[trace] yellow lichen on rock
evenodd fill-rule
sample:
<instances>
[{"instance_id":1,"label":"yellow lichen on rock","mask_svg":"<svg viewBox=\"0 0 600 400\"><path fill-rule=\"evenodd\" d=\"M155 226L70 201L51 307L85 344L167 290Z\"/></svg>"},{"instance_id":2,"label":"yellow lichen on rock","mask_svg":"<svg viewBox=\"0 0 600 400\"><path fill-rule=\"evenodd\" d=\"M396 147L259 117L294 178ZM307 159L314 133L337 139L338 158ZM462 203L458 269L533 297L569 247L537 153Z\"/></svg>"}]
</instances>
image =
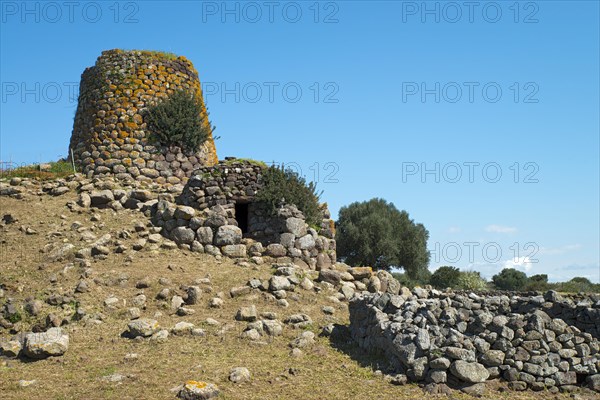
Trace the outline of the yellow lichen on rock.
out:
<instances>
[{"instance_id":1,"label":"yellow lichen on rock","mask_svg":"<svg viewBox=\"0 0 600 400\"><path fill-rule=\"evenodd\" d=\"M109 50L102 53L94 66L86 69L82 75L78 108L76 114L70 144L69 154L73 153L75 163L82 171L90 176L109 174L114 174L119 178L144 180L148 177L155 180L158 175L165 178L173 176L184 182L196 168L217 164L218 160L207 111L202 99L201 85L196 70L188 59L168 53L153 51L137 51ZM152 142L143 117L144 110L179 90L188 90L201 100L201 113L198 117L202 119L209 130L208 138L197 150L187 151L175 146L163 146ZM161 163L161 172L146 167L146 177L140 176L136 166L131 164L133 159L137 165ZM184 161L193 166L184 170L179 167ZM115 160L115 164L106 166L106 160ZM124 157L121 150L131 154Z\"/></svg>"},{"instance_id":2,"label":"yellow lichen on rock","mask_svg":"<svg viewBox=\"0 0 600 400\"><path fill-rule=\"evenodd\" d=\"M207 383L206 382L190 380L186 382L187 387L188 386L193 386L193 387L201 389L206 387L207 385Z\"/></svg>"}]
</instances>

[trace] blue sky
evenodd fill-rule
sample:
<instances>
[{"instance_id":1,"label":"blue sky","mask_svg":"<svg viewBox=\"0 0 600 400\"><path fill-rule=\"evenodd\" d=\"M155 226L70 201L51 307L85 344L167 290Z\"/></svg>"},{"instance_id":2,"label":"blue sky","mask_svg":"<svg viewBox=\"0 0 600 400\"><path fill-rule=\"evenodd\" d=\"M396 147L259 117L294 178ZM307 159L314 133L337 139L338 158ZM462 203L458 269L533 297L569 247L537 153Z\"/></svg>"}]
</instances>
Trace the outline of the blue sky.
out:
<instances>
[{"instance_id":1,"label":"blue sky","mask_svg":"<svg viewBox=\"0 0 600 400\"><path fill-rule=\"evenodd\" d=\"M0 160L24 163L53 160L66 154L77 102L72 98L84 68L93 65L102 50L116 48L170 51L190 58L199 72L213 124L217 126L219 157L234 156L287 163L318 184L334 215L346 204L379 196L408 211L415 221L423 223L430 232L431 270L442 264L481 271L488 278L506 266L514 266L530 274L547 273L553 281L581 275L600 282L599 145L599 2L591 1L474 2L471 9L462 2L358 1L319 2L123 1L41 2L1 1L0 64L1 83Z\"/></svg>"}]
</instances>

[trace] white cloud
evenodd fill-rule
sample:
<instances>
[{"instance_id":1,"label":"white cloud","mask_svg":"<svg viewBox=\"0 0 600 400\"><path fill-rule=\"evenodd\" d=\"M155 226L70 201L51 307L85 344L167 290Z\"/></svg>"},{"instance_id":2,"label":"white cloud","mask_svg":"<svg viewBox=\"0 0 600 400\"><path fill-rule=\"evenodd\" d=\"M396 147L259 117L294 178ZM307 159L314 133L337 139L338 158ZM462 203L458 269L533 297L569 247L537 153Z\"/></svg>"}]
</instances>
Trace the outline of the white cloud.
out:
<instances>
[{"instance_id":1,"label":"white cloud","mask_svg":"<svg viewBox=\"0 0 600 400\"><path fill-rule=\"evenodd\" d=\"M526 272L530 270L533 266L534 263L531 261L529 257L526 256L522 257L512 258L503 262L503 268L509 268L520 269Z\"/></svg>"},{"instance_id":2,"label":"white cloud","mask_svg":"<svg viewBox=\"0 0 600 400\"><path fill-rule=\"evenodd\" d=\"M452 226L448 229L449 234L450 233L457 233L461 232L461 228L460 227Z\"/></svg>"},{"instance_id":3,"label":"white cloud","mask_svg":"<svg viewBox=\"0 0 600 400\"><path fill-rule=\"evenodd\" d=\"M489 225L484 229L488 232L499 233L513 233L517 232L517 228L499 225L491 224L493 225Z\"/></svg>"}]
</instances>

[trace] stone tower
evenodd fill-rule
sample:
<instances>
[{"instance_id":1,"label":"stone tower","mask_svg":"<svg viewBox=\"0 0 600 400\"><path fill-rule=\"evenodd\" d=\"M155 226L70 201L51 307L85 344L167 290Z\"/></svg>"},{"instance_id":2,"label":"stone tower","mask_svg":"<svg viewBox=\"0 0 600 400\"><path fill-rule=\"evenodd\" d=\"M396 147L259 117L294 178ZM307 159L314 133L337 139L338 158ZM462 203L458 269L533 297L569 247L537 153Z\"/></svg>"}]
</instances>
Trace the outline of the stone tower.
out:
<instances>
[{"instance_id":1,"label":"stone tower","mask_svg":"<svg viewBox=\"0 0 600 400\"><path fill-rule=\"evenodd\" d=\"M186 90L195 94L197 98L203 99L198 74L191 62L184 57L161 52L109 50L102 53L94 66L86 69L81 78L79 98L70 144L69 155L73 154L78 169L89 176L99 176L110 174L124 180L150 181L175 184L186 181L193 171L203 166L215 165L218 161L212 131L206 141L196 151L186 151L176 146L162 147L149 142L145 123L142 115L145 109L178 90ZM206 118L207 112L202 99L202 114Z\"/></svg>"}]
</instances>

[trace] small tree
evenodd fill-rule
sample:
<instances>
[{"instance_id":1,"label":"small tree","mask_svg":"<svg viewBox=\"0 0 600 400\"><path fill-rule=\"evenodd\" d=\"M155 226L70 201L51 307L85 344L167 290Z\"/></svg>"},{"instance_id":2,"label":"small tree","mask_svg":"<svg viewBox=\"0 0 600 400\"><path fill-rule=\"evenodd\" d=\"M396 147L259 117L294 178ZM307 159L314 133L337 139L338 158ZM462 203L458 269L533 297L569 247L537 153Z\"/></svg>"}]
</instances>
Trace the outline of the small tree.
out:
<instances>
[{"instance_id":1,"label":"small tree","mask_svg":"<svg viewBox=\"0 0 600 400\"><path fill-rule=\"evenodd\" d=\"M461 271L459 277L457 285L457 289L468 290L477 290L481 291L489 289L487 283L481 276L479 272L473 271Z\"/></svg>"},{"instance_id":2,"label":"small tree","mask_svg":"<svg viewBox=\"0 0 600 400\"><path fill-rule=\"evenodd\" d=\"M492 280L494 284L497 288L502 290L519 291L524 289L528 282L528 279L525 273L517 270L513 268L504 268L500 273L493 276Z\"/></svg>"},{"instance_id":3,"label":"small tree","mask_svg":"<svg viewBox=\"0 0 600 400\"><path fill-rule=\"evenodd\" d=\"M261 180L262 186L257 194L256 199L265 204L270 212L274 215L282 203L293 204L302 211L308 224L316 228L320 228L323 216L319 204L319 200L321 193L316 192L316 185L312 182L306 183L305 179L296 172L291 169L283 167L272 166L263 170Z\"/></svg>"},{"instance_id":4,"label":"small tree","mask_svg":"<svg viewBox=\"0 0 600 400\"><path fill-rule=\"evenodd\" d=\"M452 288L456 287L459 281L460 276L460 272L458 268L449 266L441 266L433 273L430 279L430 284L435 287L441 289L448 288Z\"/></svg>"},{"instance_id":5,"label":"small tree","mask_svg":"<svg viewBox=\"0 0 600 400\"><path fill-rule=\"evenodd\" d=\"M549 289L548 278L548 274L536 274L529 277L526 287L527 290L536 291L545 291Z\"/></svg>"},{"instance_id":6,"label":"small tree","mask_svg":"<svg viewBox=\"0 0 600 400\"><path fill-rule=\"evenodd\" d=\"M384 269L388 270L392 267L403 268L409 277L413 279L419 275L421 271L426 270L429 260L429 252L426 247L429 234L422 224L417 224L411 219L406 211L400 211L391 203L376 198L365 202L356 202L340 209L336 235L337 251L340 260L352 265L366 265L378 269Z\"/></svg>"},{"instance_id":7,"label":"small tree","mask_svg":"<svg viewBox=\"0 0 600 400\"><path fill-rule=\"evenodd\" d=\"M569 281L556 284L556 290L564 292L569 292L573 293L580 292L587 292L600 293L600 284L593 284L588 278L582 277L574 277Z\"/></svg>"},{"instance_id":8,"label":"small tree","mask_svg":"<svg viewBox=\"0 0 600 400\"><path fill-rule=\"evenodd\" d=\"M422 287L426 285L430 284L431 272L427 269L420 269L415 276L410 276L406 273L401 273L395 272L391 274L402 286L410 288L418 287Z\"/></svg>"},{"instance_id":9,"label":"small tree","mask_svg":"<svg viewBox=\"0 0 600 400\"><path fill-rule=\"evenodd\" d=\"M179 146L188 151L195 152L207 140L211 132L210 123L203 112L201 99L196 98L196 96L184 90L180 90L175 92L167 98L148 108L143 114L144 121L146 122L150 141L165 146Z\"/></svg>"}]
</instances>

